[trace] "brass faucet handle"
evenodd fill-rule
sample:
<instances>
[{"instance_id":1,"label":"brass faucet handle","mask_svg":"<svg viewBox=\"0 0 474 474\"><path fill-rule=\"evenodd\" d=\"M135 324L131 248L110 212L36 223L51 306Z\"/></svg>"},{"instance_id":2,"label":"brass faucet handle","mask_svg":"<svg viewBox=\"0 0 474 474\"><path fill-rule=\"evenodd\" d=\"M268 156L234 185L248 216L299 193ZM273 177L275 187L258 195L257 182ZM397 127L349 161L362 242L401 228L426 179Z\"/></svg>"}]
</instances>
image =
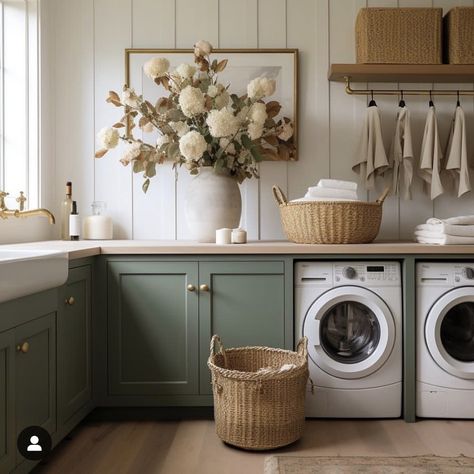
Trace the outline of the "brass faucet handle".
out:
<instances>
[{"instance_id":1,"label":"brass faucet handle","mask_svg":"<svg viewBox=\"0 0 474 474\"><path fill-rule=\"evenodd\" d=\"M5 197L9 195L9 193L2 191L0 191L0 210L5 210L7 209L5 203Z\"/></svg>"},{"instance_id":2,"label":"brass faucet handle","mask_svg":"<svg viewBox=\"0 0 474 474\"><path fill-rule=\"evenodd\" d=\"M25 203L27 200L26 196L25 196L23 191L20 191L20 196L16 198L16 202L19 203L19 210L22 211L23 211L25 207Z\"/></svg>"}]
</instances>

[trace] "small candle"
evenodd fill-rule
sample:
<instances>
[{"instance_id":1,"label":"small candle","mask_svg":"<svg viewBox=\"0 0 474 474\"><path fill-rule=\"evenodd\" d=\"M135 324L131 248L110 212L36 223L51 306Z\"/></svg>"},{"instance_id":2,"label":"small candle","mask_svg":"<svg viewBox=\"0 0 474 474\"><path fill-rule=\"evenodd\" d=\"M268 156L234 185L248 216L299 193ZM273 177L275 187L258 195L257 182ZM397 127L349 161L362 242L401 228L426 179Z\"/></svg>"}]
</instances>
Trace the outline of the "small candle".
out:
<instances>
[{"instance_id":1,"label":"small candle","mask_svg":"<svg viewBox=\"0 0 474 474\"><path fill-rule=\"evenodd\" d=\"M247 233L244 229L238 228L232 230L231 239L232 243L237 244L245 244L247 241Z\"/></svg>"},{"instance_id":2,"label":"small candle","mask_svg":"<svg viewBox=\"0 0 474 474\"><path fill-rule=\"evenodd\" d=\"M231 244L232 240L231 239L232 229L228 228L224 228L220 229L216 229L216 244L221 245Z\"/></svg>"}]
</instances>

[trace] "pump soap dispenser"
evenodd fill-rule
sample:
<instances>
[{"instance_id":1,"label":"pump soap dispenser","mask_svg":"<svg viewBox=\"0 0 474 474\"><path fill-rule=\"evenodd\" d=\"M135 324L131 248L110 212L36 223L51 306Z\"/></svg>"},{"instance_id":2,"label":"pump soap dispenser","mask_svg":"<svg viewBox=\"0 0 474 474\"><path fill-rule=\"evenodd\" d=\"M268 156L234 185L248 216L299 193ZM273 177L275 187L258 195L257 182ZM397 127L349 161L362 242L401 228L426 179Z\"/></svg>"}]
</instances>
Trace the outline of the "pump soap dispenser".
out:
<instances>
[{"instance_id":1,"label":"pump soap dispenser","mask_svg":"<svg viewBox=\"0 0 474 474\"><path fill-rule=\"evenodd\" d=\"M85 218L83 222L83 239L92 240L109 240L113 238L113 224L110 216L105 215L106 203L102 201L94 201L92 205L92 215Z\"/></svg>"}]
</instances>

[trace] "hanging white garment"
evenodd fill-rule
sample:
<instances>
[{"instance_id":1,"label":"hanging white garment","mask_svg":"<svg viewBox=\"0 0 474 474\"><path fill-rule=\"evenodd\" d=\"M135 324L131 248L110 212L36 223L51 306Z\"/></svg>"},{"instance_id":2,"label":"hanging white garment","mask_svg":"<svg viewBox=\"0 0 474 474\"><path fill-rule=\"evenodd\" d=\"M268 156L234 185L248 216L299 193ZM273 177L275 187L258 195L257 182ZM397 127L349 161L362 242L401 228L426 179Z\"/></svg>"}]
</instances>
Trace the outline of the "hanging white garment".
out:
<instances>
[{"instance_id":1,"label":"hanging white garment","mask_svg":"<svg viewBox=\"0 0 474 474\"><path fill-rule=\"evenodd\" d=\"M465 119L465 115L462 107L458 105L455 111L448 141L446 156L446 170L453 176L457 190L457 196L460 197L471 190L467 150L467 143Z\"/></svg>"},{"instance_id":2,"label":"hanging white garment","mask_svg":"<svg viewBox=\"0 0 474 474\"><path fill-rule=\"evenodd\" d=\"M439 137L436 113L434 106L430 106L427 116L424 132L420 156L420 164L419 175L424 182L426 191L428 192L432 200L441 195L444 191L440 178L440 165L442 157L442 152Z\"/></svg>"},{"instance_id":3,"label":"hanging white garment","mask_svg":"<svg viewBox=\"0 0 474 474\"><path fill-rule=\"evenodd\" d=\"M374 105L368 107L354 161L353 171L359 174L361 182L365 185L366 189L371 190L375 188L375 176L381 174L387 169L389 165L384 147L382 135L380 117L378 108Z\"/></svg>"},{"instance_id":4,"label":"hanging white garment","mask_svg":"<svg viewBox=\"0 0 474 474\"><path fill-rule=\"evenodd\" d=\"M414 156L412 142L410 112L406 106L400 107L397 116L395 131L389 154L389 161L392 172L392 193L396 195L403 195L403 199L411 199L411 188L413 180L413 168Z\"/></svg>"}]
</instances>

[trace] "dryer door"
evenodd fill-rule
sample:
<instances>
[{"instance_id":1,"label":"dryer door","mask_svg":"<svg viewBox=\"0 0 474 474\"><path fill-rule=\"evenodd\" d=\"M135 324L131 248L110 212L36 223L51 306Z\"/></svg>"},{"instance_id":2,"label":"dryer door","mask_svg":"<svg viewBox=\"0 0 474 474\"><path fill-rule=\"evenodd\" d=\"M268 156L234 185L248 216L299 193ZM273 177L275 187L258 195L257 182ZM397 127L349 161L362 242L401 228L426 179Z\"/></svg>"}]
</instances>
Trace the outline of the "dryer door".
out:
<instances>
[{"instance_id":1,"label":"dryer door","mask_svg":"<svg viewBox=\"0 0 474 474\"><path fill-rule=\"evenodd\" d=\"M463 379L474 379L474 287L461 287L452 290L440 297L431 308L425 321L425 340L431 356L440 367L450 374Z\"/></svg>"},{"instance_id":2,"label":"dryer door","mask_svg":"<svg viewBox=\"0 0 474 474\"><path fill-rule=\"evenodd\" d=\"M395 326L393 317L390 310L386 304L378 295L364 288L353 286L344 286L329 290L323 294L314 302L306 313L303 328L303 335L308 336L308 352L312 361L329 374L339 378L350 379L361 378L372 374L384 364L391 354L395 339Z\"/></svg>"}]
</instances>

